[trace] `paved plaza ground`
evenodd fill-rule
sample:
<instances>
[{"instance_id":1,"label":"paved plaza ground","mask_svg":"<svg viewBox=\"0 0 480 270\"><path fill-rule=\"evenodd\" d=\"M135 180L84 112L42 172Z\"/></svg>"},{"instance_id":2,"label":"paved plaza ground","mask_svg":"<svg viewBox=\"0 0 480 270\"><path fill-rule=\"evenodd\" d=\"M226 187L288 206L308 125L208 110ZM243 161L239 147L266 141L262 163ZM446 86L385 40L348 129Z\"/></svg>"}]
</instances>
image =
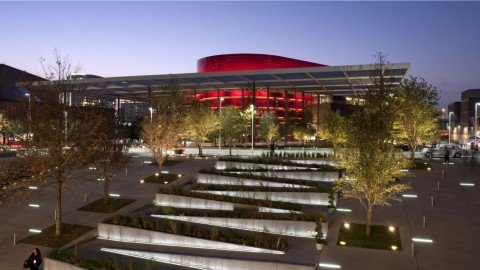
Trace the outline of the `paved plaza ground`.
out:
<instances>
[{"instance_id":1,"label":"paved plaza ground","mask_svg":"<svg viewBox=\"0 0 480 270\"><path fill-rule=\"evenodd\" d=\"M225 252L219 251L203 251L190 249L128 244L94 239L78 246L79 253L93 257L108 256L98 251L102 247L114 247L184 254L189 254L229 258L271 260L288 263L307 264L318 262L339 264L344 269L480 269L480 260L476 257L480 236L477 232L480 224L479 208L480 204L479 188L480 170L480 158L471 158L453 159L454 165L444 167L439 160L433 160L433 171L415 171L416 177L403 179L403 181L411 182L413 189L407 193L416 194L419 198L406 198L401 202L394 202L391 207L378 207L374 209L373 224L399 226L402 239L403 251L384 251L336 246L336 242L340 224L344 222L363 223L365 219L363 210L357 201L341 199L337 207L353 209L351 213L336 212L331 216L326 246L322 252L314 251L314 239L287 239L290 245L287 255L283 256ZM52 183L40 188L34 197L18 202L7 202L0 205L0 269L22 269L22 263L28 256L34 246L18 243L13 247L13 234L17 233L17 239L22 239L29 235L28 228L45 228L54 224L54 210L55 200ZM143 160L152 159L146 152L139 152L139 156L131 160L127 173L121 171L112 185L111 192L119 193L122 197L136 199L134 203L116 212L127 214L152 203L158 184L140 184L138 180L157 171L156 167L142 164ZM84 194L87 193L87 204L102 197L102 191L97 182L88 184L73 182L73 186L64 192L63 211L63 222L94 226L108 216L103 214L75 211L84 204ZM183 177L176 182L184 182L193 179L199 169L213 167L215 159L196 159L192 158L166 169L173 173L181 173ZM411 253L411 237L423 237L433 239L433 243L415 244L415 257ZM160 264L154 269L186 269L179 267ZM475 187L460 186L459 182L473 182ZM41 208L35 209L28 207L28 203L39 203ZM422 216L426 217L426 228L422 226ZM45 255L50 249L40 247ZM431 196L434 196L434 207L431 206ZM217 149L208 149L212 154ZM436 189L440 180L440 190Z\"/></svg>"}]
</instances>

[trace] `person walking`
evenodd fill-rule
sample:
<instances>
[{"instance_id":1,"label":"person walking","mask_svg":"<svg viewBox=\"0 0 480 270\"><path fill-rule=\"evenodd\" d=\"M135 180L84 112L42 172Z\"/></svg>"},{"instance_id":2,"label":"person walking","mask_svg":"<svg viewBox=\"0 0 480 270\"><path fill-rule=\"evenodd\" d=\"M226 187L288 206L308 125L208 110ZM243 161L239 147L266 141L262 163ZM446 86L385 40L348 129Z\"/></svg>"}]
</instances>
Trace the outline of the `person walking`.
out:
<instances>
[{"instance_id":1,"label":"person walking","mask_svg":"<svg viewBox=\"0 0 480 270\"><path fill-rule=\"evenodd\" d=\"M449 160L450 154L448 147L445 146L445 152L444 159L444 163L448 165L449 164Z\"/></svg>"},{"instance_id":2,"label":"person walking","mask_svg":"<svg viewBox=\"0 0 480 270\"><path fill-rule=\"evenodd\" d=\"M42 262L42 258L40 250L38 248L34 248L33 251L33 252L28 259L24 262L23 267L27 269L27 268L31 270L39 270L39 268Z\"/></svg>"}]
</instances>

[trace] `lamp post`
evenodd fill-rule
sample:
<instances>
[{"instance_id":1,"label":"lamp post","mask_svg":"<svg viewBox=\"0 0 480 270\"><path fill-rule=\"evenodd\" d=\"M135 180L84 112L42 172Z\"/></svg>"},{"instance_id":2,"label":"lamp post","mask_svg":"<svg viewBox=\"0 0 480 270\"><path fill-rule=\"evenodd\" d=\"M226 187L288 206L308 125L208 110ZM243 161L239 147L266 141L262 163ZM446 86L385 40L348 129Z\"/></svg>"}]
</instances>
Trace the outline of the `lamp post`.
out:
<instances>
[{"instance_id":1,"label":"lamp post","mask_svg":"<svg viewBox=\"0 0 480 270\"><path fill-rule=\"evenodd\" d=\"M455 114L453 112L449 112L448 117L449 123L448 132L449 144L451 144L451 135L452 137L451 130L451 115Z\"/></svg>"},{"instance_id":2,"label":"lamp post","mask_svg":"<svg viewBox=\"0 0 480 270\"><path fill-rule=\"evenodd\" d=\"M221 133L222 125L220 124L222 124L220 121L219 134L219 155L221 155ZM221 121L221 115L222 103L224 100L224 98L220 98L219 103L219 117Z\"/></svg>"},{"instance_id":3,"label":"lamp post","mask_svg":"<svg viewBox=\"0 0 480 270\"><path fill-rule=\"evenodd\" d=\"M149 107L150 115L150 120L152 124L153 121L153 108L151 107Z\"/></svg>"},{"instance_id":4,"label":"lamp post","mask_svg":"<svg viewBox=\"0 0 480 270\"><path fill-rule=\"evenodd\" d=\"M250 105L251 115L251 153L253 157L254 151L254 104L252 104Z\"/></svg>"},{"instance_id":5,"label":"lamp post","mask_svg":"<svg viewBox=\"0 0 480 270\"><path fill-rule=\"evenodd\" d=\"M31 97L30 93L25 93L25 96L28 97L28 126L27 141L30 145L31 124L32 120L31 113Z\"/></svg>"},{"instance_id":6,"label":"lamp post","mask_svg":"<svg viewBox=\"0 0 480 270\"><path fill-rule=\"evenodd\" d=\"M474 112L475 110L474 125L474 141L476 145L477 143L477 127L478 117L477 108L478 110L477 106L480 105L480 102L476 102L475 104L475 108Z\"/></svg>"}]
</instances>

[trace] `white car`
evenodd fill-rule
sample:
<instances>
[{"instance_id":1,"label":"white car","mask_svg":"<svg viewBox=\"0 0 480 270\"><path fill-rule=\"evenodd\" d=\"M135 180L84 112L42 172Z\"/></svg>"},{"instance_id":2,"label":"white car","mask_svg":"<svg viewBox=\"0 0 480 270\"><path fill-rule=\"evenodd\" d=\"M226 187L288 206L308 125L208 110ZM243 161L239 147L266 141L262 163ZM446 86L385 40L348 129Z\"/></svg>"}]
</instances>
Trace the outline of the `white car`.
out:
<instances>
[{"instance_id":1,"label":"white car","mask_svg":"<svg viewBox=\"0 0 480 270\"><path fill-rule=\"evenodd\" d=\"M435 147L427 147L421 150L421 154L426 157L428 158L437 157L444 157L447 150L448 148L449 155L452 157L459 158L463 156L469 156L470 152L467 150L461 148L457 145L451 144L440 144Z\"/></svg>"}]
</instances>

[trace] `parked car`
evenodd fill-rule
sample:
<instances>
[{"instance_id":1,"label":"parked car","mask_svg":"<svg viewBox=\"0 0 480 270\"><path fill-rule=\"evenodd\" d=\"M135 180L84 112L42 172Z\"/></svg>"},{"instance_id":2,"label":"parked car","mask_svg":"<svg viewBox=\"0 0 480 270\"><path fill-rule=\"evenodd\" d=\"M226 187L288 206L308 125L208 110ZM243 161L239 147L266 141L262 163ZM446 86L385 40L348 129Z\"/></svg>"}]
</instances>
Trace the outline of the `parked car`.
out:
<instances>
[{"instance_id":1,"label":"parked car","mask_svg":"<svg viewBox=\"0 0 480 270\"><path fill-rule=\"evenodd\" d=\"M469 138L466 143L467 143L468 147L469 146L472 144L470 143L474 143L474 145L478 145L480 142L480 137L476 136L473 136L469 137Z\"/></svg>"},{"instance_id":2,"label":"parked car","mask_svg":"<svg viewBox=\"0 0 480 270\"><path fill-rule=\"evenodd\" d=\"M427 147L421 150L421 154L426 157L428 158L435 157L444 157L447 150L447 148L449 152L451 157L459 158L463 156L467 156L471 154L468 150L460 148L458 145L450 144L440 144L435 147Z\"/></svg>"}]
</instances>

